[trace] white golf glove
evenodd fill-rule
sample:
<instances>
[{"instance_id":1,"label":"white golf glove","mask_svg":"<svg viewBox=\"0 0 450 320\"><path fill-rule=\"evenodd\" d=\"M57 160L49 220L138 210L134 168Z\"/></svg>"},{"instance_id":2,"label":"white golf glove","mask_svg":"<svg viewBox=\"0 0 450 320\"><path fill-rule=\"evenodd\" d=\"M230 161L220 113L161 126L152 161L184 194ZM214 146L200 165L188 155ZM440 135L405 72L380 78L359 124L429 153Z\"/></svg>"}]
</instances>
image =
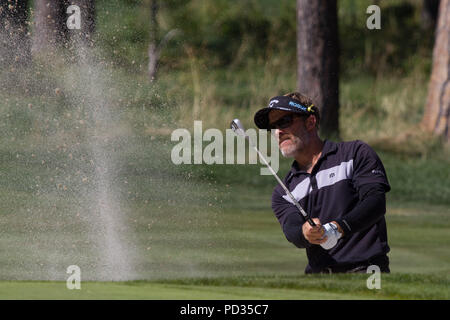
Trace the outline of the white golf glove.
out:
<instances>
[{"instance_id":1,"label":"white golf glove","mask_svg":"<svg viewBox=\"0 0 450 320\"><path fill-rule=\"evenodd\" d=\"M342 236L342 234L338 231L338 227L333 223L328 223L322 226L326 230L323 237L327 237L327 241L321 244L320 244L324 249L328 250L334 247Z\"/></svg>"}]
</instances>

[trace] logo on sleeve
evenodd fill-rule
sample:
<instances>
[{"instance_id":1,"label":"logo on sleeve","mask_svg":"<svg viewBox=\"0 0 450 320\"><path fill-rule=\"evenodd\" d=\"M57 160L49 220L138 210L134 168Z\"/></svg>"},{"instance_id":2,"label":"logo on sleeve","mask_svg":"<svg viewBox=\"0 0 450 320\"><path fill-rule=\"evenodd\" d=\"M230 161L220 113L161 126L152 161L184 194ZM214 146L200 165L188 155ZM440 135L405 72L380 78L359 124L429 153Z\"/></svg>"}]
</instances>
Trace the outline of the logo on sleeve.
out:
<instances>
[{"instance_id":1,"label":"logo on sleeve","mask_svg":"<svg viewBox=\"0 0 450 320\"><path fill-rule=\"evenodd\" d=\"M375 169L371 171L373 174L384 176L384 173L380 170Z\"/></svg>"}]
</instances>

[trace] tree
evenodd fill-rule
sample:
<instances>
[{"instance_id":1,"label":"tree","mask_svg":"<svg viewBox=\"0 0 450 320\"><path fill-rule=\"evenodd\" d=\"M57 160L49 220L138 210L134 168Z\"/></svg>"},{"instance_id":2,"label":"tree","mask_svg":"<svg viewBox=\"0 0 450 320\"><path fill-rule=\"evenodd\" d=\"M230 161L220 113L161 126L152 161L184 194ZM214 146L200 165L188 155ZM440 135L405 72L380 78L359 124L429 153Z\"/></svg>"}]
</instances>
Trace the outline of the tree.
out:
<instances>
[{"instance_id":1,"label":"tree","mask_svg":"<svg viewBox=\"0 0 450 320\"><path fill-rule=\"evenodd\" d=\"M433 58L432 71L429 84L427 100L426 99L425 111L422 122L422 125L426 131L439 136L443 136L446 141L450 142L449 122L450 112L450 0L441 0L440 5L433 52Z\"/></svg>"},{"instance_id":2,"label":"tree","mask_svg":"<svg viewBox=\"0 0 450 320\"><path fill-rule=\"evenodd\" d=\"M168 32L158 44L159 26L157 19L159 8L159 0L150 0L150 30L148 52L149 63L148 64L148 74L150 81L155 81L161 52L170 40L181 32L177 29L173 29Z\"/></svg>"},{"instance_id":3,"label":"tree","mask_svg":"<svg viewBox=\"0 0 450 320\"><path fill-rule=\"evenodd\" d=\"M33 51L47 53L63 46L71 39L76 43L90 43L90 39L92 39L92 35L95 30L95 0L35 0L35 29L33 35ZM67 20L72 13L67 11L70 5L75 5L79 7L80 13L81 28L78 31L77 29L69 30L67 24Z\"/></svg>"},{"instance_id":4,"label":"tree","mask_svg":"<svg viewBox=\"0 0 450 320\"><path fill-rule=\"evenodd\" d=\"M76 45L79 44L92 45L93 41L93 35L95 31L96 26L95 17L95 0L72 0L68 1L66 0L65 2L68 9L69 5L77 5L80 9L80 15L81 25L79 30L76 29L68 30L69 37ZM66 8L65 12L69 17L70 13L68 13Z\"/></svg>"},{"instance_id":5,"label":"tree","mask_svg":"<svg viewBox=\"0 0 450 320\"><path fill-rule=\"evenodd\" d=\"M65 4L63 0L34 0L34 19L33 42L32 51L35 53L53 51L53 49L62 45L65 41L67 37L65 22L66 15L65 12Z\"/></svg>"},{"instance_id":6,"label":"tree","mask_svg":"<svg viewBox=\"0 0 450 320\"><path fill-rule=\"evenodd\" d=\"M321 131L325 136L332 137L339 137L339 49L337 19L337 0L319 1L297 0L297 85L300 92L312 98L321 111Z\"/></svg>"},{"instance_id":7,"label":"tree","mask_svg":"<svg viewBox=\"0 0 450 320\"><path fill-rule=\"evenodd\" d=\"M421 19L422 27L425 29L434 29L436 25L440 0L423 0L422 5L421 15Z\"/></svg>"},{"instance_id":8,"label":"tree","mask_svg":"<svg viewBox=\"0 0 450 320\"><path fill-rule=\"evenodd\" d=\"M152 82L156 76L157 66L159 58L159 53L157 49L157 42L159 30L159 26L157 20L157 15L159 7L157 0L150 0L150 28L148 53L149 59L148 70L149 78Z\"/></svg>"},{"instance_id":9,"label":"tree","mask_svg":"<svg viewBox=\"0 0 450 320\"><path fill-rule=\"evenodd\" d=\"M0 0L0 61L2 65L25 64L29 61L30 53L28 34L28 16L27 12L28 6L28 0L17 0L13 1L9 0Z\"/></svg>"}]
</instances>

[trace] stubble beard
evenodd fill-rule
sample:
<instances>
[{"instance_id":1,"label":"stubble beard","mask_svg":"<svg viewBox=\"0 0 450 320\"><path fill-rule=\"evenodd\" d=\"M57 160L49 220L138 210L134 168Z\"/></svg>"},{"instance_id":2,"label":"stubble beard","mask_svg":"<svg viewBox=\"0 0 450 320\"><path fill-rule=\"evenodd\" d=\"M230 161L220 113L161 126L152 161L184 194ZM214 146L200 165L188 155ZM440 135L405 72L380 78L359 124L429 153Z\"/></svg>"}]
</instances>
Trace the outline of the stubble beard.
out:
<instances>
[{"instance_id":1,"label":"stubble beard","mask_svg":"<svg viewBox=\"0 0 450 320\"><path fill-rule=\"evenodd\" d=\"M303 145L302 141L299 137L295 136L294 136L289 138L290 141L281 147L280 148L281 154L282 152L283 157L289 158L293 158L296 154L302 150Z\"/></svg>"}]
</instances>

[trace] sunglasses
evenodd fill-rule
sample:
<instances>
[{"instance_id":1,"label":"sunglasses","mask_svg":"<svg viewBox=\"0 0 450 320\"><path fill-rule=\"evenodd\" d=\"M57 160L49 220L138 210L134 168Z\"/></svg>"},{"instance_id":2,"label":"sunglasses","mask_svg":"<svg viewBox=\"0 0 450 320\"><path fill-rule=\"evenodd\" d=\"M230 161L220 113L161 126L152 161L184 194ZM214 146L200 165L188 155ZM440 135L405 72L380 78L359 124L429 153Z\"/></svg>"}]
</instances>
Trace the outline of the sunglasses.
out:
<instances>
[{"instance_id":1,"label":"sunglasses","mask_svg":"<svg viewBox=\"0 0 450 320\"><path fill-rule=\"evenodd\" d=\"M283 129L287 128L291 126L294 120L294 118L299 117L300 117L300 115L294 114L289 114L282 117L276 121L272 123L269 123L267 130L282 129Z\"/></svg>"}]
</instances>

